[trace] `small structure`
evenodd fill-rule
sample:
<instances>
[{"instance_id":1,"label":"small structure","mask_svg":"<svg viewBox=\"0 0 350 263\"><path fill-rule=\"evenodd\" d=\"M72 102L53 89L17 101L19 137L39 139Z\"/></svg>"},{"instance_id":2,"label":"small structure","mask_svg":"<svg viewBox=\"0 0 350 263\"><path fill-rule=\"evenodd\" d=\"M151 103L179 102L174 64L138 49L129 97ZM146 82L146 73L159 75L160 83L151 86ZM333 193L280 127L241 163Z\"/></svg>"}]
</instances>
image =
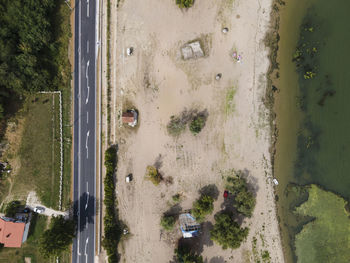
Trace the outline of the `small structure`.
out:
<instances>
[{"instance_id":1,"label":"small structure","mask_svg":"<svg viewBox=\"0 0 350 263\"><path fill-rule=\"evenodd\" d=\"M184 60L188 60L189 59L203 57L204 55L201 45L199 41L195 41L184 45L181 49L182 55Z\"/></svg>"},{"instance_id":2,"label":"small structure","mask_svg":"<svg viewBox=\"0 0 350 263\"><path fill-rule=\"evenodd\" d=\"M133 47L129 47L129 49L128 47L126 51L127 55L128 56L132 56L134 52L134 48Z\"/></svg>"},{"instance_id":3,"label":"small structure","mask_svg":"<svg viewBox=\"0 0 350 263\"><path fill-rule=\"evenodd\" d=\"M17 215L16 214L16 219L12 218L4 217L0 217L0 243L4 244L4 247L14 247L18 248L21 247L21 244L26 241L28 235L30 223L30 216L27 214L21 213Z\"/></svg>"},{"instance_id":4,"label":"small structure","mask_svg":"<svg viewBox=\"0 0 350 263\"><path fill-rule=\"evenodd\" d=\"M128 124L129 126L134 127L137 125L138 118L138 114L136 110L132 109L127 111L122 114L122 121L124 124Z\"/></svg>"},{"instance_id":5,"label":"small structure","mask_svg":"<svg viewBox=\"0 0 350 263\"><path fill-rule=\"evenodd\" d=\"M224 34L228 33L229 29L226 27L222 29L222 33L224 33Z\"/></svg>"},{"instance_id":6,"label":"small structure","mask_svg":"<svg viewBox=\"0 0 350 263\"><path fill-rule=\"evenodd\" d=\"M222 74L220 73L218 73L215 78L218 82L222 77Z\"/></svg>"},{"instance_id":7,"label":"small structure","mask_svg":"<svg viewBox=\"0 0 350 263\"><path fill-rule=\"evenodd\" d=\"M131 173L127 175L125 180L126 180L127 183L131 182L133 178L133 176Z\"/></svg>"},{"instance_id":8,"label":"small structure","mask_svg":"<svg viewBox=\"0 0 350 263\"><path fill-rule=\"evenodd\" d=\"M279 183L277 179L275 178L272 180L274 184L275 185L277 186Z\"/></svg>"},{"instance_id":9,"label":"small structure","mask_svg":"<svg viewBox=\"0 0 350 263\"><path fill-rule=\"evenodd\" d=\"M189 238L194 237L199 235L200 227L200 226L196 221L194 217L189 213L182 213L184 214L180 214L179 219L180 227L182 232L183 238Z\"/></svg>"}]
</instances>

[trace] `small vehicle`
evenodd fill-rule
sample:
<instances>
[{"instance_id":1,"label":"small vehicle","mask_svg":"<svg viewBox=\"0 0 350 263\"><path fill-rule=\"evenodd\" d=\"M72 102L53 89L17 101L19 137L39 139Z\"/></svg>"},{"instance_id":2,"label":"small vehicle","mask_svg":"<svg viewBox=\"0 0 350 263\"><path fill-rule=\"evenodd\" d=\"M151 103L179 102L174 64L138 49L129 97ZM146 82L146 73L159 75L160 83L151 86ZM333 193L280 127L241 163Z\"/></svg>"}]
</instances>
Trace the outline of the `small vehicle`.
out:
<instances>
[{"instance_id":1,"label":"small vehicle","mask_svg":"<svg viewBox=\"0 0 350 263\"><path fill-rule=\"evenodd\" d=\"M40 207L38 206L34 208L34 212L35 212L39 214L43 213L45 210L45 208L44 207Z\"/></svg>"}]
</instances>

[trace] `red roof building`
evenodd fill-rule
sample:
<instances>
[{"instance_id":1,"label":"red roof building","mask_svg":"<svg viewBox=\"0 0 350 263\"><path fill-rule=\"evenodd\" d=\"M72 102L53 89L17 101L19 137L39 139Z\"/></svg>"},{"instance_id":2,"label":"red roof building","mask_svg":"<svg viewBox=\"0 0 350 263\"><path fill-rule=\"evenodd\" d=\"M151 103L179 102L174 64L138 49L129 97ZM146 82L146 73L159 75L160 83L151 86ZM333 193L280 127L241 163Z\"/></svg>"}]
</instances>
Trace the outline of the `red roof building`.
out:
<instances>
[{"instance_id":1,"label":"red roof building","mask_svg":"<svg viewBox=\"0 0 350 263\"><path fill-rule=\"evenodd\" d=\"M21 247L24 232L26 224L25 222L12 221L11 219L5 218L1 218L0 216L0 243L4 243L4 247Z\"/></svg>"}]
</instances>

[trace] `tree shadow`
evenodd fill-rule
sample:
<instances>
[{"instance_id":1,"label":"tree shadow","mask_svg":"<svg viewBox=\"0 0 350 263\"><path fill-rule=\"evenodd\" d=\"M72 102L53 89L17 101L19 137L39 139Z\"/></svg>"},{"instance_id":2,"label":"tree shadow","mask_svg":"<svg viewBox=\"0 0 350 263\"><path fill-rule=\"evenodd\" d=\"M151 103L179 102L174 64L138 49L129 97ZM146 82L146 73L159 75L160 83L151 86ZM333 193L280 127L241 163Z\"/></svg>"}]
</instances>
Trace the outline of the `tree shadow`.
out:
<instances>
[{"instance_id":1,"label":"tree shadow","mask_svg":"<svg viewBox=\"0 0 350 263\"><path fill-rule=\"evenodd\" d=\"M97 212L95 208L95 202L96 200L94 196L89 195L85 192L80 196L79 200L76 200L73 205L73 218L77 225L77 230L80 232L84 231L88 226L86 225L90 224L94 224L94 217L96 216Z\"/></svg>"},{"instance_id":2,"label":"tree shadow","mask_svg":"<svg viewBox=\"0 0 350 263\"><path fill-rule=\"evenodd\" d=\"M244 179L245 179L246 183L247 183L247 187L250 192L253 193L253 194L255 198L259 189L258 179L255 177L250 175L250 171L249 170L245 168L244 170L239 171L239 176Z\"/></svg>"},{"instance_id":3,"label":"tree shadow","mask_svg":"<svg viewBox=\"0 0 350 263\"><path fill-rule=\"evenodd\" d=\"M199 192L201 196L206 195L211 196L214 200L218 200L217 199L219 195L219 191L215 184L211 184L206 186L205 186L199 190Z\"/></svg>"},{"instance_id":4,"label":"tree shadow","mask_svg":"<svg viewBox=\"0 0 350 263\"><path fill-rule=\"evenodd\" d=\"M211 263L224 263L226 262L223 257L219 256L216 256L212 258L208 261L206 262Z\"/></svg>"},{"instance_id":5,"label":"tree shadow","mask_svg":"<svg viewBox=\"0 0 350 263\"><path fill-rule=\"evenodd\" d=\"M154 163L154 167L158 170L162 167L163 161L163 157L160 153L159 155L156 159Z\"/></svg>"},{"instance_id":6,"label":"tree shadow","mask_svg":"<svg viewBox=\"0 0 350 263\"><path fill-rule=\"evenodd\" d=\"M173 206L168 209L164 214L164 215L169 216L175 216L177 217L180 213L181 211L182 213L182 207L178 204L177 204Z\"/></svg>"}]
</instances>

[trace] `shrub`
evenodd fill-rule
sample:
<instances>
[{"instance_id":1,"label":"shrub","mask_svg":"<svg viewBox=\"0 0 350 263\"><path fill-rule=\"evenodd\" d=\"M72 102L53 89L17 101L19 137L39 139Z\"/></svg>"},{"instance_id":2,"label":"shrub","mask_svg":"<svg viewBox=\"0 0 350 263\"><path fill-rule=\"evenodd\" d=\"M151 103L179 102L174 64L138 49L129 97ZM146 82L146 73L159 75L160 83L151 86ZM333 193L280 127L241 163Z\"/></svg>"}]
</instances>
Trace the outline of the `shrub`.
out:
<instances>
[{"instance_id":1,"label":"shrub","mask_svg":"<svg viewBox=\"0 0 350 263\"><path fill-rule=\"evenodd\" d=\"M106 210L104 218L104 236L102 240L102 245L107 253L109 263L118 262L118 252L117 250L119 241L121 237L122 230L118 218L116 211L116 204L114 174L117 162L117 149L112 146L106 150L105 155L105 159L106 175L104 181L104 202Z\"/></svg>"},{"instance_id":2,"label":"shrub","mask_svg":"<svg viewBox=\"0 0 350 263\"><path fill-rule=\"evenodd\" d=\"M198 222L200 222L204 220L205 216L212 213L214 207L213 205L214 199L210 196L206 195L202 195L200 199L199 199L193 203L192 215L195 217Z\"/></svg>"},{"instance_id":3,"label":"shrub","mask_svg":"<svg viewBox=\"0 0 350 263\"><path fill-rule=\"evenodd\" d=\"M180 202L181 197L179 193L178 193L172 196L172 198L173 202L177 203Z\"/></svg>"},{"instance_id":4,"label":"shrub","mask_svg":"<svg viewBox=\"0 0 350 263\"><path fill-rule=\"evenodd\" d=\"M162 178L161 177L161 176L156 168L157 167L151 166L147 166L146 171L146 178L150 180L154 185L159 185L159 182L160 184Z\"/></svg>"},{"instance_id":5,"label":"shrub","mask_svg":"<svg viewBox=\"0 0 350 263\"><path fill-rule=\"evenodd\" d=\"M168 231L172 231L174 227L176 220L174 216L170 215L163 215L162 219L161 217L161 221L160 223L163 228Z\"/></svg>"},{"instance_id":6,"label":"shrub","mask_svg":"<svg viewBox=\"0 0 350 263\"><path fill-rule=\"evenodd\" d=\"M169 134L173 136L177 136L179 135L185 130L186 126L186 122L181 119L180 117L176 116L171 116L170 122L168 123L167 128Z\"/></svg>"},{"instance_id":7,"label":"shrub","mask_svg":"<svg viewBox=\"0 0 350 263\"><path fill-rule=\"evenodd\" d=\"M39 244L39 248L41 253L47 258L52 257L58 257L63 251L68 250L72 242L72 240L75 236L75 232L76 228L75 222L72 220L65 220L62 215L57 217L52 217L49 228L45 231L40 239Z\"/></svg>"},{"instance_id":8,"label":"shrub","mask_svg":"<svg viewBox=\"0 0 350 263\"><path fill-rule=\"evenodd\" d=\"M15 200L17 201L13 201L9 203L8 203L5 209L5 216L8 217L14 217L17 212L18 212L19 208L21 208L22 205L21 205L20 201L19 201Z\"/></svg>"},{"instance_id":9,"label":"shrub","mask_svg":"<svg viewBox=\"0 0 350 263\"><path fill-rule=\"evenodd\" d=\"M194 2L194 0L176 0L176 4L181 8L188 8L192 6Z\"/></svg>"},{"instance_id":10,"label":"shrub","mask_svg":"<svg viewBox=\"0 0 350 263\"><path fill-rule=\"evenodd\" d=\"M226 213L222 213L215 216L216 221L212 230L210 231L211 239L221 245L223 249L229 248L234 249L240 247L241 243L245 240L248 234L249 230L248 228L241 228L238 223L233 220L230 214Z\"/></svg>"},{"instance_id":11,"label":"shrub","mask_svg":"<svg viewBox=\"0 0 350 263\"><path fill-rule=\"evenodd\" d=\"M239 173L233 177L231 176L227 178L227 181L226 188L234 197L234 201L233 205L237 210L240 214L241 213L246 216L251 217L252 214L255 206L256 201L254 196L253 195L248 189L247 184L245 179L239 176Z\"/></svg>"},{"instance_id":12,"label":"shrub","mask_svg":"<svg viewBox=\"0 0 350 263\"><path fill-rule=\"evenodd\" d=\"M189 127L191 132L195 135L197 135L202 129L205 125L206 119L204 116L198 115L191 120L190 127Z\"/></svg>"}]
</instances>

